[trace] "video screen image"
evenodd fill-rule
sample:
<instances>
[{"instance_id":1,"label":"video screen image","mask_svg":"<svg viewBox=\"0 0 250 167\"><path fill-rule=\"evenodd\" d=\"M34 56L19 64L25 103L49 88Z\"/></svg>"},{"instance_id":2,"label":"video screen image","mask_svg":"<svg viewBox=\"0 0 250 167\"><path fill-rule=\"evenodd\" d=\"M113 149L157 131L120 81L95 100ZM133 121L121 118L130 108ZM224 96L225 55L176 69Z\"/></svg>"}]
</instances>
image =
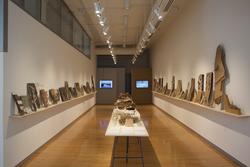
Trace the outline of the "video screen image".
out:
<instances>
[{"instance_id":1,"label":"video screen image","mask_svg":"<svg viewBox=\"0 0 250 167\"><path fill-rule=\"evenodd\" d=\"M149 81L147 80L139 80L137 81L136 82L136 88L148 88L149 86Z\"/></svg>"},{"instance_id":2,"label":"video screen image","mask_svg":"<svg viewBox=\"0 0 250 167\"><path fill-rule=\"evenodd\" d=\"M100 80L100 88L105 89L111 89L113 85L112 82L112 80Z\"/></svg>"}]
</instances>

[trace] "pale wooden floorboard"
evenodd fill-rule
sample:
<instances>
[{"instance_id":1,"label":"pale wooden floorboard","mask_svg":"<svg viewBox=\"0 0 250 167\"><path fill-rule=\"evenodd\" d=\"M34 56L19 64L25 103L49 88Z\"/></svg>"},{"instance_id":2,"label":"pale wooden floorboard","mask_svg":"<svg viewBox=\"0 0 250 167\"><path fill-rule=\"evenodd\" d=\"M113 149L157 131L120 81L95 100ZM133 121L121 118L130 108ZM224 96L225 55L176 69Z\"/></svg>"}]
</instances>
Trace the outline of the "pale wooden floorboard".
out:
<instances>
[{"instance_id":1,"label":"pale wooden floorboard","mask_svg":"<svg viewBox=\"0 0 250 167\"><path fill-rule=\"evenodd\" d=\"M111 137L105 137L105 131L112 112L112 106L106 105L97 105L64 130L36 152L24 162L21 166L28 167L109 167L111 162L113 143L115 138ZM227 167L238 166L221 153L216 150L197 135L172 118L167 115L153 105L146 105L144 106L138 106L138 109L141 114L150 136L151 137L142 139L144 156L145 156L145 167ZM131 139L130 154L131 156L138 155L139 149L135 139ZM125 148L125 139L121 138L119 141L119 146L116 153L118 155L124 154ZM141 166L141 160L129 160L127 167L136 167ZM114 162L116 166L121 167L126 166L125 160L118 160Z\"/></svg>"}]
</instances>

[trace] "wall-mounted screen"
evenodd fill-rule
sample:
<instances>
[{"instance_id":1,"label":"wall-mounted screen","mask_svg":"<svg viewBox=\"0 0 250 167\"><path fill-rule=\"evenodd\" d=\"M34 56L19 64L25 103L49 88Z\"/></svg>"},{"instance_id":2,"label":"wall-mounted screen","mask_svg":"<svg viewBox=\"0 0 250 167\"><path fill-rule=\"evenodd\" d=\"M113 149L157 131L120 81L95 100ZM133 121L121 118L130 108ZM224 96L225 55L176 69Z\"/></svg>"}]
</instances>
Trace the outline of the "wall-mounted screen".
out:
<instances>
[{"instance_id":1,"label":"wall-mounted screen","mask_svg":"<svg viewBox=\"0 0 250 167\"><path fill-rule=\"evenodd\" d=\"M137 80L136 83L136 88L149 88L149 81L147 80Z\"/></svg>"},{"instance_id":2,"label":"wall-mounted screen","mask_svg":"<svg viewBox=\"0 0 250 167\"><path fill-rule=\"evenodd\" d=\"M100 83L99 87L102 89L111 89L113 87L113 83L112 80L100 80L99 85Z\"/></svg>"}]
</instances>

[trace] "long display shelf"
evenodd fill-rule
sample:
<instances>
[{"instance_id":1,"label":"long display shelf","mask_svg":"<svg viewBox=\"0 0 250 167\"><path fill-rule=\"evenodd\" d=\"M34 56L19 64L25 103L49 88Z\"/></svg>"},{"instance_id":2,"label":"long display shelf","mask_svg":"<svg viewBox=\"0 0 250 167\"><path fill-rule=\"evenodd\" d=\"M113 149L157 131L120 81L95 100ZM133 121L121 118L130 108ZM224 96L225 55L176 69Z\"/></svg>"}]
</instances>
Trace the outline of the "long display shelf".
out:
<instances>
[{"instance_id":1,"label":"long display shelf","mask_svg":"<svg viewBox=\"0 0 250 167\"><path fill-rule=\"evenodd\" d=\"M242 118L250 117L250 115L244 114L238 115L227 112L223 110L221 110L214 108L206 106L200 104L185 100L169 96L165 95L164 94L153 91L153 95L161 99L169 102L173 101L177 101L182 103L183 104L188 104L193 105L197 107L199 107L203 109L205 109L209 111L217 112L218 113L227 115L235 117Z\"/></svg>"},{"instance_id":2,"label":"long display shelf","mask_svg":"<svg viewBox=\"0 0 250 167\"><path fill-rule=\"evenodd\" d=\"M43 112L47 112L55 109L62 108L68 108L73 107L73 106L83 102L95 96L96 92L88 94L87 94L83 96L78 97L70 100L51 105L45 108L38 109L37 111L31 112L27 114L23 115L11 115L10 118L22 118L30 116L36 114ZM68 106L70 105L70 107L66 107Z\"/></svg>"}]
</instances>

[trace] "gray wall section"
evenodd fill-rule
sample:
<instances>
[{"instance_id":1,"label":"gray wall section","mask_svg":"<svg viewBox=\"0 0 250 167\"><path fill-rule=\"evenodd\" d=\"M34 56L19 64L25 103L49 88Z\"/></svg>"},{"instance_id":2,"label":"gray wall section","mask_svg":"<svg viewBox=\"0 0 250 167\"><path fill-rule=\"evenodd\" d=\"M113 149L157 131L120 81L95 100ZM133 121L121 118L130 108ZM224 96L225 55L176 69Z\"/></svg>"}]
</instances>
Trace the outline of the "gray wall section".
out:
<instances>
[{"instance_id":1,"label":"gray wall section","mask_svg":"<svg viewBox=\"0 0 250 167\"><path fill-rule=\"evenodd\" d=\"M151 63L150 62L150 54L149 50L145 50L143 54L139 56L135 64L132 64L132 55L125 55L117 56L117 64L114 64L111 56L110 55L104 56L103 55L97 56L97 68L124 68L125 70L125 91L131 93L131 69L134 68L150 68Z\"/></svg>"},{"instance_id":2,"label":"gray wall section","mask_svg":"<svg viewBox=\"0 0 250 167\"><path fill-rule=\"evenodd\" d=\"M3 42L4 34L3 36L4 30L3 32L4 28L4 23L3 25L4 22L4 18L3 20L4 14L4 9L3 11L4 7L3 1L5 0L0 0L0 52L3 52Z\"/></svg>"},{"instance_id":3,"label":"gray wall section","mask_svg":"<svg viewBox=\"0 0 250 167\"><path fill-rule=\"evenodd\" d=\"M124 92L125 92L125 69L123 68L98 68L97 71L97 91L96 100L97 104L113 104L119 93ZM113 88L111 89L100 89L100 85L99 87L100 80L112 80L113 82Z\"/></svg>"},{"instance_id":4,"label":"gray wall section","mask_svg":"<svg viewBox=\"0 0 250 167\"><path fill-rule=\"evenodd\" d=\"M136 64L132 64L132 56L130 55L124 56L126 55L119 56L118 54L117 59L117 64L114 64L111 56L97 56L97 67L100 68L106 68L104 67L112 68L124 68L126 69L126 73L131 73L131 68L145 68L150 67L150 60L149 51L147 50L141 55L140 55L135 63Z\"/></svg>"}]
</instances>

